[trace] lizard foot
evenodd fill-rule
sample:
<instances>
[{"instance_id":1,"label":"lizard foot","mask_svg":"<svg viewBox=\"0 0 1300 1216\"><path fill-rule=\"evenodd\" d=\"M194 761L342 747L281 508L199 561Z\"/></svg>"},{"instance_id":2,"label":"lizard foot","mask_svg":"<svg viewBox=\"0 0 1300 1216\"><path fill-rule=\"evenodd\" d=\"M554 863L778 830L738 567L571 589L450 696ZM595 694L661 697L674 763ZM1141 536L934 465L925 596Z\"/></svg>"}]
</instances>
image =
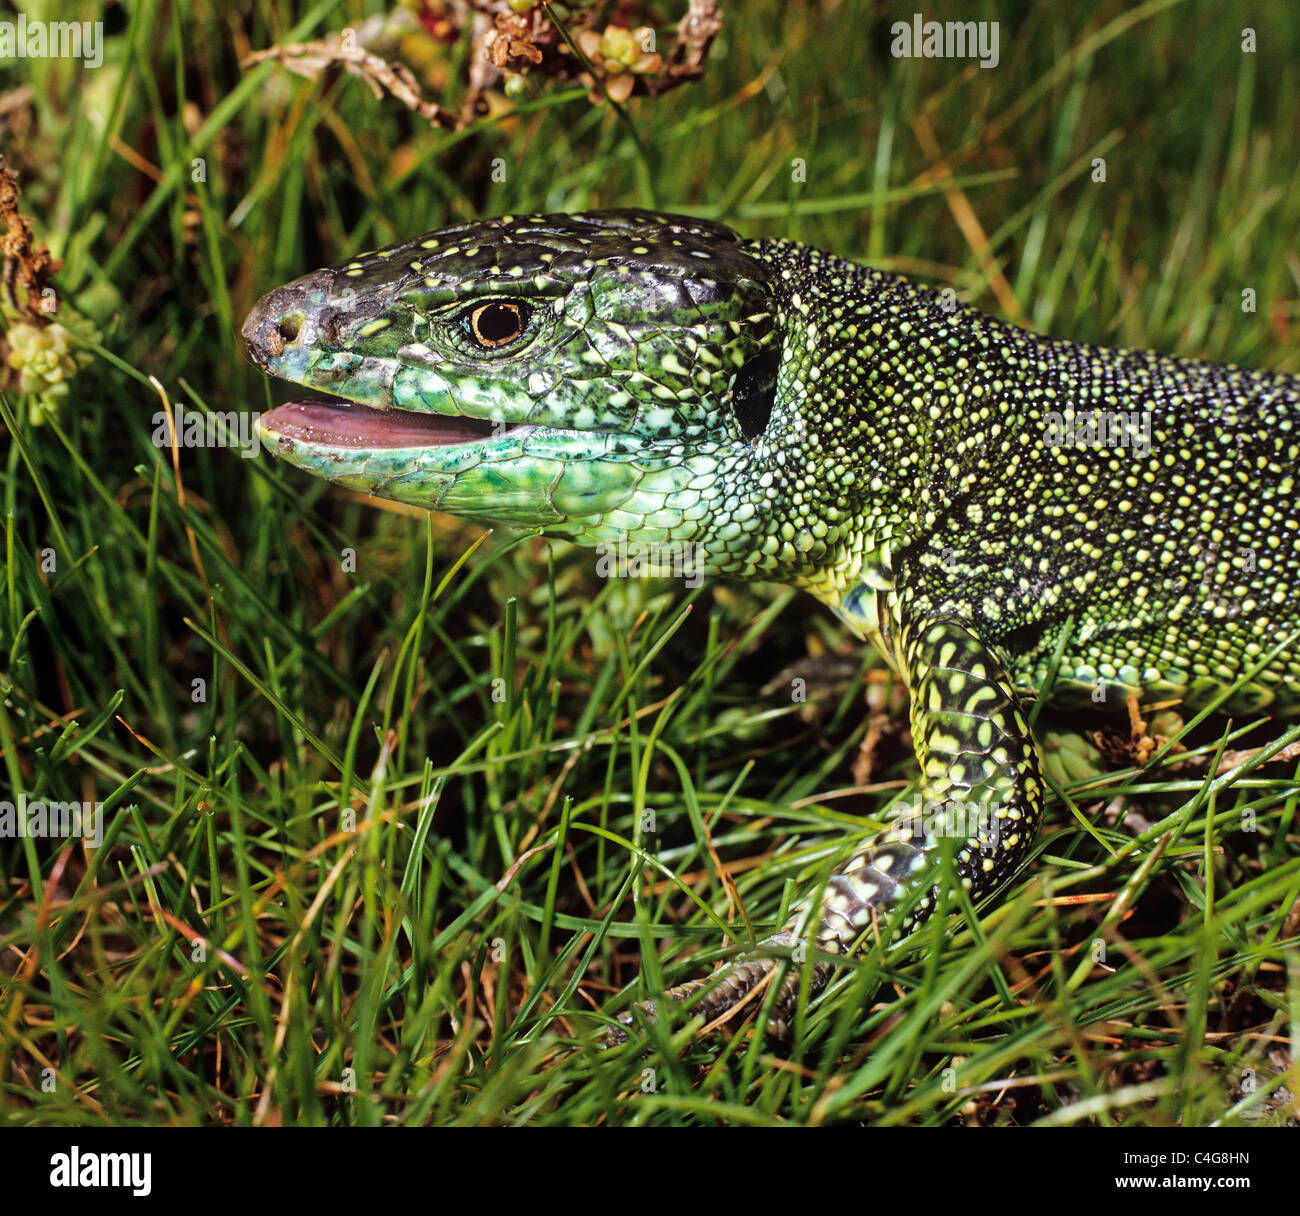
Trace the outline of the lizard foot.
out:
<instances>
[{"instance_id":1,"label":"lizard foot","mask_svg":"<svg viewBox=\"0 0 1300 1216\"><path fill-rule=\"evenodd\" d=\"M761 1004L768 985L776 978L783 960L779 957L765 958L743 957L705 977L675 986L663 994L671 1001L688 1004L690 1013L704 1018L706 1032L719 1027L747 1006ZM789 1020L797 1000L800 976L797 969L785 976L767 1024L767 1035L781 1041L789 1039ZM605 1035L607 1045L616 1045L630 1039L629 1028L636 1024L637 1012L630 1011L619 1016L620 1025L608 1028ZM786 931L765 939L761 946L787 951L798 946L794 934ZM811 973L810 994L818 992L831 972L826 963L815 963ZM656 1001L637 1002L636 1009L643 1018L653 1021L657 1015Z\"/></svg>"}]
</instances>

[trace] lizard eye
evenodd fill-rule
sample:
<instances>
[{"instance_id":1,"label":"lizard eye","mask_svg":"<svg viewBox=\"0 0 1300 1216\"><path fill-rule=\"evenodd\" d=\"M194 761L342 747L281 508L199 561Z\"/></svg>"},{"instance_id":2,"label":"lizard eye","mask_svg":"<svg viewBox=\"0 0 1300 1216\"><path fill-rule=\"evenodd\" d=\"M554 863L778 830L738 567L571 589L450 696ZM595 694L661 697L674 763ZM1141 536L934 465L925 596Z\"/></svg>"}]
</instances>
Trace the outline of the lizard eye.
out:
<instances>
[{"instance_id":1,"label":"lizard eye","mask_svg":"<svg viewBox=\"0 0 1300 1216\"><path fill-rule=\"evenodd\" d=\"M528 306L512 300L493 300L474 306L467 315L468 327L475 344L484 349L497 348L515 341L523 334L531 311Z\"/></svg>"}]
</instances>

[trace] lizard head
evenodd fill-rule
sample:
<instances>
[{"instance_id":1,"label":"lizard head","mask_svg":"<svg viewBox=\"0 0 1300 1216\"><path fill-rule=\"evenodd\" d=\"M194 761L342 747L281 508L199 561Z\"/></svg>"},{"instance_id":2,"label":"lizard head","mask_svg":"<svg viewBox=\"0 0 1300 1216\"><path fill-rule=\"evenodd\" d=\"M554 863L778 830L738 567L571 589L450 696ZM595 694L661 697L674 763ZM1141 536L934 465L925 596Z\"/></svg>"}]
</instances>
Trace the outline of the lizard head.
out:
<instances>
[{"instance_id":1,"label":"lizard head","mask_svg":"<svg viewBox=\"0 0 1300 1216\"><path fill-rule=\"evenodd\" d=\"M508 217L456 226L307 275L263 297L242 327L252 359L267 372L330 397L294 402L260 416L261 437L287 462L351 488L492 524L539 528L589 544L631 541L698 545L706 570L744 575L809 558L810 546L793 543L786 518L773 509L780 471L784 325L771 262L721 224L635 210L556 216Z\"/></svg>"}]
</instances>

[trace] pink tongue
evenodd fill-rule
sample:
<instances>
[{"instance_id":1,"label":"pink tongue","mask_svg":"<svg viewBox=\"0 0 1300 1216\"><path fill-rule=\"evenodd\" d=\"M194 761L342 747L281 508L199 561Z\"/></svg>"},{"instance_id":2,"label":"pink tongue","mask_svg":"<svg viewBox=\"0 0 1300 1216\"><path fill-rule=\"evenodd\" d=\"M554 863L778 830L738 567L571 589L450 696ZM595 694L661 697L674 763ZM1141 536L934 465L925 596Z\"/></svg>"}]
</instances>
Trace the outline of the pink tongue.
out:
<instances>
[{"instance_id":1,"label":"pink tongue","mask_svg":"<svg viewBox=\"0 0 1300 1216\"><path fill-rule=\"evenodd\" d=\"M346 448L399 448L447 445L483 439L490 430L485 423L395 409L380 410L352 403L333 404L325 401L306 401L286 404L260 416L260 424L275 434L316 445Z\"/></svg>"}]
</instances>

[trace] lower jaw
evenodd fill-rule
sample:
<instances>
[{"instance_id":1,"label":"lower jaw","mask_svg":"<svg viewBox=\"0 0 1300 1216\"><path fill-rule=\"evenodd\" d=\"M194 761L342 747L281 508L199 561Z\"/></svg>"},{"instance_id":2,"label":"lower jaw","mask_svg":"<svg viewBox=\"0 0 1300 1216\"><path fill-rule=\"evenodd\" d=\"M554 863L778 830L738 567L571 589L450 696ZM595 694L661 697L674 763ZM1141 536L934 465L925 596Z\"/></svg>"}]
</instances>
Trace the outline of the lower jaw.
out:
<instances>
[{"instance_id":1,"label":"lower jaw","mask_svg":"<svg viewBox=\"0 0 1300 1216\"><path fill-rule=\"evenodd\" d=\"M473 434L485 424L441 416L314 402L281 407L258 419L260 441L287 463L355 491L488 524L541 530L586 544L613 543L628 536L663 541L693 536L697 527L687 522L683 511L699 498L687 487L714 472L718 462L706 451L695 461L670 458L634 435L522 425L495 435Z\"/></svg>"},{"instance_id":2,"label":"lower jaw","mask_svg":"<svg viewBox=\"0 0 1300 1216\"><path fill-rule=\"evenodd\" d=\"M312 401L284 405L261 416L256 425L261 442L289 464L355 491L490 524L546 529L567 535L566 523L617 505L633 493L640 474L625 459L604 459L621 436L521 425L497 434L483 434L484 424L465 419ZM584 491L600 485L598 494L575 493L568 484L579 477Z\"/></svg>"}]
</instances>

